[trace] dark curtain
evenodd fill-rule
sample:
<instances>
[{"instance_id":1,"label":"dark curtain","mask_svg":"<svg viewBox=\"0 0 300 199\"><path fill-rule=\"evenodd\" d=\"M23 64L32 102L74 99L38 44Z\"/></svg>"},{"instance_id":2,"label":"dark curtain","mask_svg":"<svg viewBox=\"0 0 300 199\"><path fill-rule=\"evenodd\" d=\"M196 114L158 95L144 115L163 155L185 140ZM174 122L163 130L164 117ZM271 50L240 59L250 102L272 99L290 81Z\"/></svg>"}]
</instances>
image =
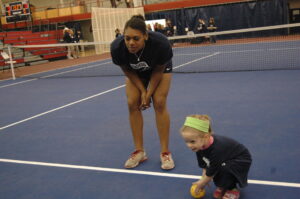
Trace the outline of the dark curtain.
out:
<instances>
[{"instance_id":1,"label":"dark curtain","mask_svg":"<svg viewBox=\"0 0 300 199\"><path fill-rule=\"evenodd\" d=\"M186 33L184 29L187 27L190 30L195 30L196 25L199 18L204 19L207 24L210 17L214 17L216 26L218 27L218 31L230 30L248 28L267 26L286 24L288 21L288 9L287 0L262 0L250 2L221 5L193 8L185 8L174 10L157 12L146 14L146 20L161 19L171 19L172 23L177 27L177 34L182 35Z\"/></svg>"}]
</instances>

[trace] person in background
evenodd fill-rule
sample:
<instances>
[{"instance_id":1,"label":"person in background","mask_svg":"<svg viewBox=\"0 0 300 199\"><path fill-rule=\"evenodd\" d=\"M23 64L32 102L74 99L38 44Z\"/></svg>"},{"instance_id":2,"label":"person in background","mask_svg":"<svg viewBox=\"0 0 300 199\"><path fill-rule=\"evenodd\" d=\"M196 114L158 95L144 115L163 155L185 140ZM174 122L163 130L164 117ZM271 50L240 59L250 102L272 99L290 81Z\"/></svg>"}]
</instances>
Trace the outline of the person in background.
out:
<instances>
[{"instance_id":1,"label":"person in background","mask_svg":"<svg viewBox=\"0 0 300 199\"><path fill-rule=\"evenodd\" d=\"M199 20L198 18L198 23L196 27L196 31L195 29L196 34L206 33L207 31L207 29L206 24L204 20L200 18ZM197 37L196 42L199 43L203 42L207 39L204 37Z\"/></svg>"},{"instance_id":2,"label":"person in background","mask_svg":"<svg viewBox=\"0 0 300 199\"><path fill-rule=\"evenodd\" d=\"M75 38L74 38L76 43L83 43L83 36L81 31L79 30L77 30L75 34ZM81 52L84 52L84 46L82 45L80 45ZM78 46L77 47L78 49ZM79 52L79 49L78 50Z\"/></svg>"},{"instance_id":3,"label":"person in background","mask_svg":"<svg viewBox=\"0 0 300 199\"><path fill-rule=\"evenodd\" d=\"M161 168L165 170L173 169L175 166L172 156L169 150L169 141L170 119L169 113L167 109L167 98L171 82L172 63L173 51L167 38L163 34L152 31L147 31L145 20L142 15L135 15L125 23L124 34L120 37L116 38L111 44L111 55L113 63L121 67L126 77L126 91L129 114L129 118L134 144L135 149L123 166L126 168L133 168L148 159L144 148L143 139L143 116L142 111L148 109L153 102L156 120L156 125L160 141L160 152Z\"/></svg>"},{"instance_id":4,"label":"person in background","mask_svg":"<svg viewBox=\"0 0 300 199\"><path fill-rule=\"evenodd\" d=\"M150 24L147 24L147 31L152 31L152 28Z\"/></svg>"},{"instance_id":5,"label":"person in background","mask_svg":"<svg viewBox=\"0 0 300 199\"><path fill-rule=\"evenodd\" d=\"M172 24L171 20L169 18L166 22L165 33L167 37L175 36L174 35L174 31L175 33L174 26Z\"/></svg>"},{"instance_id":6,"label":"person in background","mask_svg":"<svg viewBox=\"0 0 300 199\"><path fill-rule=\"evenodd\" d=\"M72 38L70 37L69 28L67 27L66 26L63 30L63 41L66 43L72 43Z\"/></svg>"},{"instance_id":7,"label":"person in background","mask_svg":"<svg viewBox=\"0 0 300 199\"><path fill-rule=\"evenodd\" d=\"M175 35L175 26L173 26L171 21L169 18L166 22L166 26L164 30L164 32L167 37L171 37ZM170 40L171 47L172 45L173 47L174 41L175 40Z\"/></svg>"},{"instance_id":8,"label":"person in background","mask_svg":"<svg viewBox=\"0 0 300 199\"><path fill-rule=\"evenodd\" d=\"M117 7L116 0L110 0L111 4L112 9L113 8L116 8Z\"/></svg>"},{"instance_id":9,"label":"person in background","mask_svg":"<svg viewBox=\"0 0 300 199\"><path fill-rule=\"evenodd\" d=\"M247 186L247 180L248 174L252 161L251 155L246 147L235 140L224 136L214 134L211 124L211 118L206 115L190 115L186 117L184 124L180 130L181 135L189 149L196 153L198 164L202 169L202 175L201 179L193 183L197 186L195 190L197 193L206 187L210 181L213 181L217 187L212 196L217 199L239 199L240 193L237 186L243 187Z\"/></svg>"},{"instance_id":10,"label":"person in background","mask_svg":"<svg viewBox=\"0 0 300 199\"><path fill-rule=\"evenodd\" d=\"M74 38L74 34L72 30L67 27L65 27L63 31L63 39L65 43L74 43L75 39ZM78 58L75 52L74 47L75 46L67 46L67 52L68 50L67 57L69 59L71 59Z\"/></svg>"},{"instance_id":11,"label":"person in background","mask_svg":"<svg viewBox=\"0 0 300 199\"><path fill-rule=\"evenodd\" d=\"M209 20L208 26L207 28L209 32L214 32L218 29L217 28L215 24L215 21L213 17L212 16ZM212 43L216 43L216 36L214 35L212 36L210 36L210 42Z\"/></svg>"},{"instance_id":12,"label":"person in background","mask_svg":"<svg viewBox=\"0 0 300 199\"><path fill-rule=\"evenodd\" d=\"M160 34L165 34L165 29L163 25L159 23L157 26L157 30L155 31L162 33Z\"/></svg>"},{"instance_id":13,"label":"person in background","mask_svg":"<svg viewBox=\"0 0 300 199\"><path fill-rule=\"evenodd\" d=\"M134 7L133 0L125 0L126 7L129 8L133 8Z\"/></svg>"},{"instance_id":14,"label":"person in background","mask_svg":"<svg viewBox=\"0 0 300 199\"><path fill-rule=\"evenodd\" d=\"M119 37L120 36L121 36L120 30L117 28L115 30L115 38Z\"/></svg>"},{"instance_id":15,"label":"person in background","mask_svg":"<svg viewBox=\"0 0 300 199\"><path fill-rule=\"evenodd\" d=\"M78 45L73 45L75 46L71 46L71 51L72 57L76 59L79 58L79 49ZM71 38L71 43L78 43L75 37L74 31L71 29L68 30L68 31Z\"/></svg>"}]
</instances>

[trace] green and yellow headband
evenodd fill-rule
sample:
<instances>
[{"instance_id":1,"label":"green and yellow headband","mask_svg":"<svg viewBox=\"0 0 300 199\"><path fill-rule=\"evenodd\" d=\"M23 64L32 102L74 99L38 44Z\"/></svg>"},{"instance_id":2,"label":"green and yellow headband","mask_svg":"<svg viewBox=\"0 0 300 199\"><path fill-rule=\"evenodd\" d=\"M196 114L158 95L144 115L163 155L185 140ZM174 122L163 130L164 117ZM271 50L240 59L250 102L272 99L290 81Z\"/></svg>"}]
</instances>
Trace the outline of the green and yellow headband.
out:
<instances>
[{"instance_id":1,"label":"green and yellow headband","mask_svg":"<svg viewBox=\"0 0 300 199\"><path fill-rule=\"evenodd\" d=\"M186 119L184 125L185 126L186 126L197 129L197 130L208 133L209 131L209 121L207 121L199 119L192 117L186 117Z\"/></svg>"}]
</instances>

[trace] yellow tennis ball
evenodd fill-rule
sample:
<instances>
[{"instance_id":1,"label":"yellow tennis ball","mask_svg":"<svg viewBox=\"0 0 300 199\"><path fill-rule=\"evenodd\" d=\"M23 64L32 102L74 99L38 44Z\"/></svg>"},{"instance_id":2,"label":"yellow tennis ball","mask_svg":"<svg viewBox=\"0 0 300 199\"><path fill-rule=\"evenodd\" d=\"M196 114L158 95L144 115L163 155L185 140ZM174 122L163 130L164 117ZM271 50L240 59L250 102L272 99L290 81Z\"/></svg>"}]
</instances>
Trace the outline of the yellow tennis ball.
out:
<instances>
[{"instance_id":1,"label":"yellow tennis ball","mask_svg":"<svg viewBox=\"0 0 300 199\"><path fill-rule=\"evenodd\" d=\"M190 193L192 197L197 198L201 198L205 196L205 189L203 189L198 193L195 192L195 190L197 186L196 184L193 184L190 189Z\"/></svg>"}]
</instances>

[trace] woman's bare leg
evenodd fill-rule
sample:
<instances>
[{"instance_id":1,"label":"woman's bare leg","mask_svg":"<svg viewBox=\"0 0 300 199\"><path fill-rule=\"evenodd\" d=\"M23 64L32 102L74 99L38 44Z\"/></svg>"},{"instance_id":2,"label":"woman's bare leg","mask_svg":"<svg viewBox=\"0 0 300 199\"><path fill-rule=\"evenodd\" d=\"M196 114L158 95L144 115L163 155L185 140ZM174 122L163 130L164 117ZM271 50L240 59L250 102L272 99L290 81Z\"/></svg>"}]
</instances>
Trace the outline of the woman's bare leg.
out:
<instances>
[{"instance_id":1,"label":"woman's bare leg","mask_svg":"<svg viewBox=\"0 0 300 199\"><path fill-rule=\"evenodd\" d=\"M126 92L128 105L129 113L129 119L132 132L133 139L136 151L137 150L144 150L143 141L143 118L141 110L139 108L141 102L140 101L140 92L136 86L128 79L126 77Z\"/></svg>"},{"instance_id":2,"label":"woman's bare leg","mask_svg":"<svg viewBox=\"0 0 300 199\"><path fill-rule=\"evenodd\" d=\"M161 152L168 152L169 150L169 140L170 122L170 118L169 113L167 109L167 98L170 86L171 80L172 78L171 73L164 73L162 78L160 82L153 95L153 103L155 111L156 121L157 128L160 140L161 146Z\"/></svg>"}]
</instances>

